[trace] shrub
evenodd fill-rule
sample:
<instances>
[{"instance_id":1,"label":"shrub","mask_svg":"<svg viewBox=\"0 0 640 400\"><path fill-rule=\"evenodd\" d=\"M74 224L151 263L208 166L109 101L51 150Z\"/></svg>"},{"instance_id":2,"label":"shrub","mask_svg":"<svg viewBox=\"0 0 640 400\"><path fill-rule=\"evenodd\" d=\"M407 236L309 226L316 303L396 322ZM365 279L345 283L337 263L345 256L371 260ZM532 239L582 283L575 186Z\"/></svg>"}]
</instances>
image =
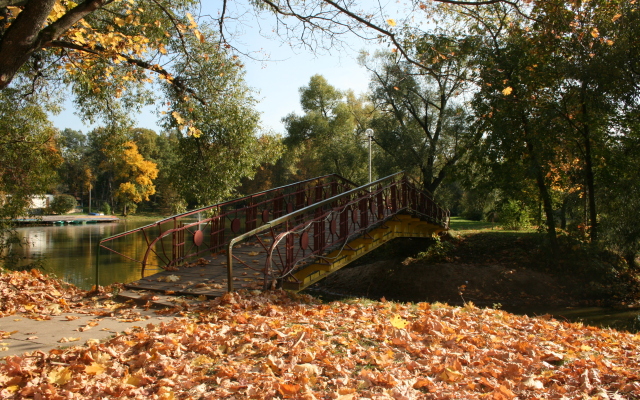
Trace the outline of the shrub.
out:
<instances>
[{"instance_id":1,"label":"shrub","mask_svg":"<svg viewBox=\"0 0 640 400\"><path fill-rule=\"evenodd\" d=\"M102 212L106 215L111 215L111 207L108 202L104 202L102 205Z\"/></svg>"},{"instance_id":2,"label":"shrub","mask_svg":"<svg viewBox=\"0 0 640 400\"><path fill-rule=\"evenodd\" d=\"M518 201L514 200L510 200L503 204L499 213L499 220L500 224L504 229L513 230L520 230L530 226L528 209Z\"/></svg>"},{"instance_id":3,"label":"shrub","mask_svg":"<svg viewBox=\"0 0 640 400\"><path fill-rule=\"evenodd\" d=\"M70 195L65 194L61 195L56 195L50 205L51 211L57 214L65 214L75 208L77 204L76 199Z\"/></svg>"},{"instance_id":4,"label":"shrub","mask_svg":"<svg viewBox=\"0 0 640 400\"><path fill-rule=\"evenodd\" d=\"M446 262L450 261L449 257L453 252L456 248L454 244L448 241L444 241L437 237L436 236L434 244L430 245L426 252L422 252L417 255L417 258L424 261L435 262Z\"/></svg>"}]
</instances>

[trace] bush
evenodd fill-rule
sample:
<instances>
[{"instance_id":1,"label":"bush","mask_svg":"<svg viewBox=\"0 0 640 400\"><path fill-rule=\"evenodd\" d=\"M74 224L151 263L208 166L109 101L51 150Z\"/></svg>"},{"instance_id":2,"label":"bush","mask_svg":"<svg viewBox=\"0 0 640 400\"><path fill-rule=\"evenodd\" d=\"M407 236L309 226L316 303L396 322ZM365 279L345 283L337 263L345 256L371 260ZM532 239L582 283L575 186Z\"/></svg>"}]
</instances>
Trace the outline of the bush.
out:
<instances>
[{"instance_id":1,"label":"bush","mask_svg":"<svg viewBox=\"0 0 640 400\"><path fill-rule=\"evenodd\" d=\"M106 215L111 215L112 209L111 211L111 207L108 202L104 202L101 209L102 209L102 212Z\"/></svg>"},{"instance_id":2,"label":"bush","mask_svg":"<svg viewBox=\"0 0 640 400\"><path fill-rule=\"evenodd\" d=\"M503 204L499 213L499 220L500 224L504 229L511 230L520 230L530 226L528 209L518 201L514 200L510 200Z\"/></svg>"},{"instance_id":3,"label":"bush","mask_svg":"<svg viewBox=\"0 0 640 400\"><path fill-rule=\"evenodd\" d=\"M454 244L448 241L444 241L437 237L436 236L434 244L430 245L426 252L422 252L417 255L417 258L424 261L435 262L450 262L449 256L455 251L456 247Z\"/></svg>"},{"instance_id":4,"label":"bush","mask_svg":"<svg viewBox=\"0 0 640 400\"><path fill-rule=\"evenodd\" d=\"M64 194L55 196L50 205L51 211L57 214L65 214L70 211L71 211L75 208L77 204L76 200L73 196Z\"/></svg>"}]
</instances>

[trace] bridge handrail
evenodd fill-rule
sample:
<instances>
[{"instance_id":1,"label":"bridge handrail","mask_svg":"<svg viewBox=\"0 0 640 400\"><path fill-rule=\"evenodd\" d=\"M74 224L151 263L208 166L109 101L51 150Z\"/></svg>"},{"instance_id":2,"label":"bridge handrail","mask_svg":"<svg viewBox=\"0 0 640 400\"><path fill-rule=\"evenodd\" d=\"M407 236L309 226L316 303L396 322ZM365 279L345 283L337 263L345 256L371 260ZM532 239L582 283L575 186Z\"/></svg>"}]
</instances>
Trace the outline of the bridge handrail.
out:
<instances>
[{"instance_id":1,"label":"bridge handrail","mask_svg":"<svg viewBox=\"0 0 640 400\"><path fill-rule=\"evenodd\" d=\"M212 205L207 206L192 210L187 211L183 213L170 216L147 225L140 227L101 239L99 243L103 243L109 241L149 228L160 225L163 223L168 222L174 219L181 218L210 210L216 208L229 205L262 196L267 194L303 184L333 177L343 181L345 183L354 187L359 185L335 173L296 182L249 195L233 199Z\"/></svg>"},{"instance_id":2,"label":"bridge handrail","mask_svg":"<svg viewBox=\"0 0 640 400\"><path fill-rule=\"evenodd\" d=\"M319 209L327 205L337 203L339 200L347 198L364 191L368 191L372 194L371 188L375 188L383 183L394 179L395 178L401 176L408 182L408 178L405 172L399 172L377 180L324 200L313 204L273 220L261 226L231 239L227 246L227 274L228 292L233 291L233 246L238 243L250 237L256 236L269 230L277 226L292 220L299 216L309 213L311 211ZM431 193L425 190L417 189L427 193L438 209L444 211L444 221L440 221L445 229L448 229L449 211L443 208L434 201Z\"/></svg>"},{"instance_id":3,"label":"bridge handrail","mask_svg":"<svg viewBox=\"0 0 640 400\"><path fill-rule=\"evenodd\" d=\"M95 272L96 276L96 285L99 285L100 249L106 249L127 259L142 264L142 275L144 272L151 247L160 240L169 235L197 225L210 223L216 219L220 220L233 214L237 214L251 207L257 206L269 200L273 201L279 196L283 199L287 196L295 196L313 188L307 184L315 182L319 184L325 182L322 187L326 187L332 182L338 182L336 190L341 186L347 188L358 187L355 183L337 174L328 174L323 176L312 178L271 189L212 205L192 210L162 219L153 223L101 239L97 244ZM142 260L135 259L105 245L105 243L139 232L143 234L148 247ZM180 227L176 227L177 221L203 212L224 210L247 201L252 203L247 207L234 209L222 212L212 217L196 221ZM146 232L155 228L159 228L160 232L156 238L150 241ZM206 251L202 250L194 254L188 254L183 257L173 258L172 263ZM174 221L174 228L162 231L162 225ZM267 198L271 194L276 194L272 199ZM286 191L293 189L290 193Z\"/></svg>"},{"instance_id":4,"label":"bridge handrail","mask_svg":"<svg viewBox=\"0 0 640 400\"><path fill-rule=\"evenodd\" d=\"M394 213L409 207L413 213L418 213L446 229L449 213L435 202L431 194L419 188L419 184L411 183L403 171L358 187L352 182L336 174L331 174L298 182L172 216L148 225L102 239L98 243L96 258L96 283L98 285L100 248L103 248L142 265L142 276L152 253L165 268L205 252L212 252L227 248L228 289L233 291L233 246L239 242L253 236L261 243L263 249L273 254L275 241L268 251L266 244L257 236L269 230L274 239L277 234L288 236L286 248L291 251L295 247L293 239L299 232L289 229L294 225L323 224L329 220L318 222L321 214L335 219L336 211L356 213L364 219L356 221L356 217L343 228L341 219L340 234L331 233L327 239L320 239L321 246L314 242L312 250L302 252L302 258L292 253L286 255L286 268L297 265L311 255L319 255L331 245L365 229L371 224L375 224L386 219L376 219L383 208L387 207L383 214L388 218L390 214L389 203L394 195L400 207L393 206ZM138 254L130 257L104 245L108 242L141 231L146 242L146 250L141 261ZM210 217L195 221L191 218L182 219L205 211L216 213ZM265 265L263 272L267 283L267 275L271 276L269 267ZM203 243L206 229L209 228L209 243ZM240 218L245 218L245 228L240 229ZM327 212L322 209L333 203L334 207ZM192 242L184 236L189 233L193 233ZM163 239L171 235L171 246ZM167 252L167 247L171 248L171 258ZM280 254L280 266L285 267ZM262 222L257 216L262 211ZM271 212L275 218L269 222ZM248 202L242 207L237 206L243 202ZM164 225L171 222L174 227ZM296 219L293 225L288 222ZM246 233L237 234L244 229ZM380 208L374 211L374 205ZM289 262L290 258L298 261ZM369 204L371 212L366 209Z\"/></svg>"}]
</instances>

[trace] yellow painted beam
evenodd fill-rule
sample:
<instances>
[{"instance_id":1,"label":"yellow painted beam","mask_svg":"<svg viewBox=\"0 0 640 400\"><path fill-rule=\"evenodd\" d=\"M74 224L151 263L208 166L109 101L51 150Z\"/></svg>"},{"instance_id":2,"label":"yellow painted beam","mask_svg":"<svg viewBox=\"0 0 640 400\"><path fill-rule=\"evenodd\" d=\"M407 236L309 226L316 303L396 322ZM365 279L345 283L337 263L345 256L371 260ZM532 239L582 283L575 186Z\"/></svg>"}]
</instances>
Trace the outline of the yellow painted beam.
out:
<instances>
[{"instance_id":1,"label":"yellow painted beam","mask_svg":"<svg viewBox=\"0 0 640 400\"><path fill-rule=\"evenodd\" d=\"M321 258L327 263L313 263L292 275L297 282L284 282L283 288L289 290L297 292L333 273L392 239L403 237L431 237L435 234L444 230L441 226L425 222L409 215L398 215L392 220L388 221L382 226L367 233L367 237L361 237L353 240L341 250L336 250Z\"/></svg>"}]
</instances>

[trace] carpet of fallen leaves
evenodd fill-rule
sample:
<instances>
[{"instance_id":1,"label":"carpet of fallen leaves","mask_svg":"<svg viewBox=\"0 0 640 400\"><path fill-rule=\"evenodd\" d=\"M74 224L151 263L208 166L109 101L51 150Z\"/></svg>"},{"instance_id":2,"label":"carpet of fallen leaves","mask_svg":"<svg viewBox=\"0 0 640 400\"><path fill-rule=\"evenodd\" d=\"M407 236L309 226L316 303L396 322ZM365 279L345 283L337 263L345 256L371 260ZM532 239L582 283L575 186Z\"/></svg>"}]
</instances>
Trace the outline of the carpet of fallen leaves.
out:
<instances>
[{"instance_id":1,"label":"carpet of fallen leaves","mask_svg":"<svg viewBox=\"0 0 640 400\"><path fill-rule=\"evenodd\" d=\"M470 304L462 307L425 303L408 304L364 301L321 303L310 297L273 292L227 294L160 324L132 329L101 343L9 357L0 360L0 399L74 399L97 398L202 399L241 398L342 399L630 399L640 398L640 336L608 329L601 329L544 318L519 317L499 310L477 308Z\"/></svg>"},{"instance_id":2,"label":"carpet of fallen leaves","mask_svg":"<svg viewBox=\"0 0 640 400\"><path fill-rule=\"evenodd\" d=\"M46 315L57 314L61 312L70 312L74 308L82 308L81 300L86 296L87 292L60 280L45 275L34 269L30 271L14 272L0 274L0 317L12 315L18 312L23 313L35 319Z\"/></svg>"}]
</instances>

